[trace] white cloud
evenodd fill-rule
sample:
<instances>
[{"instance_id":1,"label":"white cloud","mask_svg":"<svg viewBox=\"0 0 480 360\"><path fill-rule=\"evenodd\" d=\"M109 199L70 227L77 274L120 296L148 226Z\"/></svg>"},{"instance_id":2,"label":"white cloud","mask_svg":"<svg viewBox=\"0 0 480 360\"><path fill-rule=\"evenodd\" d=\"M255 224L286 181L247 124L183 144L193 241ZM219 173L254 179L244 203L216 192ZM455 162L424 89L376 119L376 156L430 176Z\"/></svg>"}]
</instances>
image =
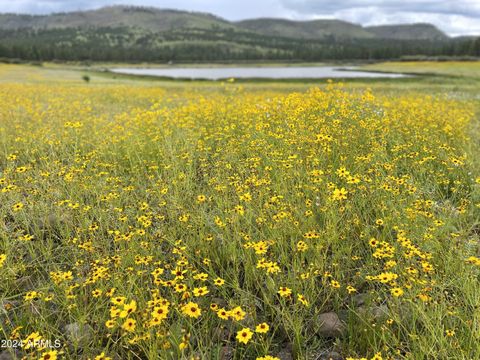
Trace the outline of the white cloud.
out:
<instances>
[{"instance_id":1,"label":"white cloud","mask_svg":"<svg viewBox=\"0 0 480 360\"><path fill-rule=\"evenodd\" d=\"M286 8L290 8L302 13L332 13L344 10L376 9L381 12L385 12L394 13L398 12L411 13L425 13L455 15L473 16L480 17L480 1L476 0L342 0L338 1L322 0L279 0Z\"/></svg>"},{"instance_id":2,"label":"white cloud","mask_svg":"<svg viewBox=\"0 0 480 360\"><path fill-rule=\"evenodd\" d=\"M376 9L372 10L368 9L360 10L345 10L336 12L334 17L357 23L361 23L364 25L377 25L409 23L430 23L435 25L440 29L452 36L457 36L467 34L480 35L480 19L469 17L463 15L438 13L439 14L418 12L416 13L399 11L394 13L379 11Z\"/></svg>"},{"instance_id":3,"label":"white cloud","mask_svg":"<svg viewBox=\"0 0 480 360\"><path fill-rule=\"evenodd\" d=\"M286 8L294 10L300 15L312 18L336 18L366 25L377 25L422 22L431 23L450 35L454 36L468 34L480 35L480 0L342 0L338 1L320 0L280 0Z\"/></svg>"}]
</instances>

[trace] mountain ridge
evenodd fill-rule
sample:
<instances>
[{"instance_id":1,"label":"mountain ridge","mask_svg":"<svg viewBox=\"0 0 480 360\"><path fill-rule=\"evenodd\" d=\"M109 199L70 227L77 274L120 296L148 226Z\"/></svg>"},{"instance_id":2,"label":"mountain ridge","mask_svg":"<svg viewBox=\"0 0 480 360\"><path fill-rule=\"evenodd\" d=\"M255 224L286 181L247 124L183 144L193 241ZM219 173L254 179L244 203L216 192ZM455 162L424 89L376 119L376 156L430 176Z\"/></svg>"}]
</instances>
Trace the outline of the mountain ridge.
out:
<instances>
[{"instance_id":1,"label":"mountain ridge","mask_svg":"<svg viewBox=\"0 0 480 360\"><path fill-rule=\"evenodd\" d=\"M254 19L232 22L208 13L192 12L169 9L165 10L149 7L127 6L112 6L95 10L39 15L0 14L0 59L14 59L40 61L58 60L63 61L178 62L241 61L265 60L280 61L307 61L397 59L404 57L465 56L480 57L480 38L451 39L431 24L393 25L366 27L336 19L299 21L285 19L267 18Z\"/></svg>"},{"instance_id":2,"label":"mountain ridge","mask_svg":"<svg viewBox=\"0 0 480 360\"><path fill-rule=\"evenodd\" d=\"M138 28L155 32L169 31L177 29L210 29L215 28L225 30L247 31L257 33L262 35L315 40L331 37L341 39L374 39L431 40L436 41L450 38L432 24L419 23L411 24L395 24L372 26L365 27L361 25L337 19L322 19L301 21L278 18L267 18L247 19L239 21L229 21L210 13L157 8L153 7L114 5L91 10L55 13L44 15L35 15L8 13L0 13L0 29L8 30L25 29L48 29L102 27L110 27L114 28L127 27Z\"/></svg>"},{"instance_id":3,"label":"mountain ridge","mask_svg":"<svg viewBox=\"0 0 480 360\"><path fill-rule=\"evenodd\" d=\"M403 24L381 25L364 27L369 31L375 34L383 36L384 38L397 39L404 39L413 38L422 39L443 40L448 38L448 36L433 25L428 23L416 23L412 24Z\"/></svg>"}]
</instances>

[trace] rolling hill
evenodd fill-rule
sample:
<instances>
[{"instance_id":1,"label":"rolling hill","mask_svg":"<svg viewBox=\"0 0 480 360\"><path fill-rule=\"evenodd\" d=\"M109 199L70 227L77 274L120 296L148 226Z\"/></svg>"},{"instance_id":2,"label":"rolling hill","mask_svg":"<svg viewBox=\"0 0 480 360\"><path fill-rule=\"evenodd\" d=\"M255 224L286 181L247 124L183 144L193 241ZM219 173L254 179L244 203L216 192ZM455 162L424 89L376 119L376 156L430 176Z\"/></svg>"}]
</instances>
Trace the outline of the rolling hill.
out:
<instances>
[{"instance_id":1,"label":"rolling hill","mask_svg":"<svg viewBox=\"0 0 480 360\"><path fill-rule=\"evenodd\" d=\"M71 12L69 13L57 13L49 15L30 15L8 14L0 14L0 28L5 29L17 29L28 28L39 29L72 28L109 27L115 28L122 27L137 27L148 30L158 32L171 30L177 28L208 28L215 27L221 29L233 28L234 26L227 21L213 15L205 13L180 11L176 10L165 10L149 7L117 6L109 6L96 10Z\"/></svg>"},{"instance_id":2,"label":"rolling hill","mask_svg":"<svg viewBox=\"0 0 480 360\"><path fill-rule=\"evenodd\" d=\"M480 41L474 38L453 40L431 24L392 25L369 27L338 20L295 21L283 19L255 19L231 22L211 14L206 13L156 9L151 7L111 6L95 10L43 15L0 14L0 59L47 60L141 61L158 62L177 61L299 60L312 61L359 59L397 59L403 56L480 55Z\"/></svg>"},{"instance_id":3,"label":"rolling hill","mask_svg":"<svg viewBox=\"0 0 480 360\"><path fill-rule=\"evenodd\" d=\"M413 39L426 40L444 40L448 38L447 35L431 24L419 23L418 24L400 25L393 25L375 26L367 27L366 30L378 37L399 40L409 40Z\"/></svg>"},{"instance_id":4,"label":"rolling hill","mask_svg":"<svg viewBox=\"0 0 480 360\"><path fill-rule=\"evenodd\" d=\"M294 21L282 19L276 19L262 18L258 19L246 20L234 23L239 27L243 29L253 31L263 35L272 36L280 36L292 38L312 39L321 39L329 37L345 39L352 38L374 38L376 35L364 29L362 26L339 20L324 20L302 21Z\"/></svg>"},{"instance_id":5,"label":"rolling hill","mask_svg":"<svg viewBox=\"0 0 480 360\"><path fill-rule=\"evenodd\" d=\"M149 7L125 6L110 6L96 10L82 11L44 15L0 14L0 29L12 30L29 28L39 30L50 29L111 27L116 28L133 27L155 32L161 32L179 29L215 29L219 31L248 31L268 36L317 40L326 38L347 39L369 39L376 38L437 40L448 38L445 34L432 25L428 24L395 25L371 27L367 27L339 20L327 20L295 21L283 19L264 18L247 20L236 22L230 22L212 14L174 10L166 10Z\"/></svg>"}]
</instances>

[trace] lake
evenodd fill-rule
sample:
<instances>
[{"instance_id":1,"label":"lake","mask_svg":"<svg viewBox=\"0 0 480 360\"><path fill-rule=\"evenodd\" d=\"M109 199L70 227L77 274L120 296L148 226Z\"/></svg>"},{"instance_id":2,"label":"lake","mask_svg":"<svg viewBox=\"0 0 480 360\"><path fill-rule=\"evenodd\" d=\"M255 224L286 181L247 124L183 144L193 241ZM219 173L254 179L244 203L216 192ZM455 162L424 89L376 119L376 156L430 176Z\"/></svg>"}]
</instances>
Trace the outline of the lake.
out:
<instances>
[{"instance_id":1,"label":"lake","mask_svg":"<svg viewBox=\"0 0 480 360\"><path fill-rule=\"evenodd\" d=\"M393 73L370 72L362 71L352 67L347 67L343 68L328 66L283 66L281 67L213 67L209 68L205 67L195 67L145 68L116 68L110 69L110 71L121 74L154 76L181 79L197 79L216 80L234 78L251 78L274 79L309 79L314 78L318 79L329 78L398 78L407 77L408 75Z\"/></svg>"}]
</instances>

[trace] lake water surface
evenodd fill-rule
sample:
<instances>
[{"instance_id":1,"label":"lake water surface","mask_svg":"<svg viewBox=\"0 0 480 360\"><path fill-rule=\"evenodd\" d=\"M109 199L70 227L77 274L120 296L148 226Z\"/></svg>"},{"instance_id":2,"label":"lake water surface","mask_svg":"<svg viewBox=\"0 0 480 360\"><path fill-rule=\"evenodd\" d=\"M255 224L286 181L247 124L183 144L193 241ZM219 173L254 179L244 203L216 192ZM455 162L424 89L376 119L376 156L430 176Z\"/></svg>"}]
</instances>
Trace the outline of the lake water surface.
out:
<instances>
[{"instance_id":1,"label":"lake water surface","mask_svg":"<svg viewBox=\"0 0 480 360\"><path fill-rule=\"evenodd\" d=\"M155 76L179 79L199 79L216 80L234 78L250 78L277 79L340 78L399 78L409 76L404 74L371 72L361 71L351 67L342 68L329 66L284 66L282 67L196 67L144 68L114 68L110 71L122 74Z\"/></svg>"}]
</instances>

